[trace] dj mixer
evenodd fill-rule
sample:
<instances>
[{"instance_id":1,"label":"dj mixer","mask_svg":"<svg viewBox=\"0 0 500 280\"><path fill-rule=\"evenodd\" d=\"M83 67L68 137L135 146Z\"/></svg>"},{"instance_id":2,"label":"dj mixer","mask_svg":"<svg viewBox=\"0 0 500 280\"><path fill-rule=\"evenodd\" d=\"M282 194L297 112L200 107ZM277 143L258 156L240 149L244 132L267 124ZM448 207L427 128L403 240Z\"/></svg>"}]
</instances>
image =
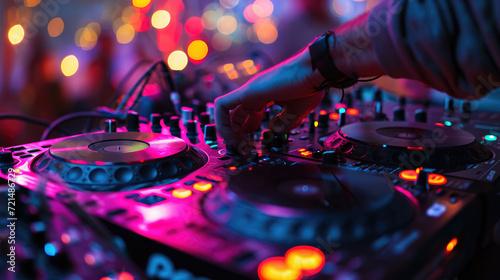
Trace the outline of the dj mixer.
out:
<instances>
[{"instance_id":1,"label":"dj mixer","mask_svg":"<svg viewBox=\"0 0 500 280\"><path fill-rule=\"evenodd\" d=\"M500 114L474 111L470 103L447 99L445 107L387 101L381 91L347 94L344 103L324 103L288 135L278 135L266 127L274 114L274 109L267 110L260 130L249 135L249 143L242 154L227 150L213 123L213 104L207 104L207 111L183 106L180 116L153 114L149 124L140 123L137 113L129 111L125 124L109 120L106 130L5 148L0 154L1 177L10 182L15 178L17 194L28 198L17 200L17 209L33 207L33 193L47 197L45 204L57 203L48 214L41 206L18 217L30 226L27 234L34 235L33 224L45 220L45 229L36 231L41 238L29 242L54 245L53 255L70 255L77 260L69 264L53 264L66 272L59 279L166 279L177 280L238 279L442 279L455 277L481 246L500 217L500 172L497 137L500 132ZM62 218L64 210L54 211L59 208L76 209L81 218L77 226L50 227L50 220ZM37 267L26 253L18 254L20 270ZM83 266L93 273L92 277L76 278ZM109 234L90 234L94 227ZM77 223L68 217L68 223Z\"/></svg>"}]
</instances>

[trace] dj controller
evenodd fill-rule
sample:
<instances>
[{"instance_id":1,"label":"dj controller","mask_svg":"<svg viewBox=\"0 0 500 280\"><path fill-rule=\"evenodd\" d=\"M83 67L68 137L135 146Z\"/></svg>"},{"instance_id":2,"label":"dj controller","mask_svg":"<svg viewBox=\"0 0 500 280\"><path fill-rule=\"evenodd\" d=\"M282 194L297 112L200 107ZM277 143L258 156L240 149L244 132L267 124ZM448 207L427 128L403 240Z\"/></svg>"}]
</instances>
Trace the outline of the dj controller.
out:
<instances>
[{"instance_id":1,"label":"dj controller","mask_svg":"<svg viewBox=\"0 0 500 280\"><path fill-rule=\"evenodd\" d=\"M15 181L18 222L29 223L25 245L39 242L49 256L65 256L66 262L52 262L66 273L60 277L39 279L134 279L204 280L211 279L442 279L456 276L486 240L488 234L500 218L500 176L498 135L500 131L500 114L474 111L470 103L447 100L444 107L386 101L381 91L347 94L344 103L324 103L288 135L277 135L267 128L275 112L267 110L260 130L249 135L248 152L240 154L227 150L213 123L213 104L207 104L206 109L183 107L180 116L153 114L149 124L140 123L137 113L129 112L125 123L109 120L106 130L6 148L0 153L1 175L5 183ZM16 251L19 269L35 267L26 249ZM91 271L92 276L76 278L77 271ZM45 222L45 226L37 230L36 223Z\"/></svg>"}]
</instances>

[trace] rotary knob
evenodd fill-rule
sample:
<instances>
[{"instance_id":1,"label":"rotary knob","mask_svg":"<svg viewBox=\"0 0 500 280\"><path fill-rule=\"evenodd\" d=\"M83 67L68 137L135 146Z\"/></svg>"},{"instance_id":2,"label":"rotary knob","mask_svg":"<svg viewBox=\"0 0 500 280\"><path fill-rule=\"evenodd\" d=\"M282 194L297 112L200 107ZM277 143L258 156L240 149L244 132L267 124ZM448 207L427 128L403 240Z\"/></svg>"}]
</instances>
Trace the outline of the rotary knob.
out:
<instances>
[{"instance_id":1,"label":"rotary knob","mask_svg":"<svg viewBox=\"0 0 500 280\"><path fill-rule=\"evenodd\" d=\"M150 115L150 119L152 132L157 133L161 133L162 129L160 122L162 118L163 117L159 114L157 113L153 113Z\"/></svg>"},{"instance_id":2,"label":"rotary knob","mask_svg":"<svg viewBox=\"0 0 500 280\"><path fill-rule=\"evenodd\" d=\"M207 142L212 142L217 141L216 129L216 125L214 124L206 124L204 130L204 140Z\"/></svg>"},{"instance_id":3,"label":"rotary knob","mask_svg":"<svg viewBox=\"0 0 500 280\"><path fill-rule=\"evenodd\" d=\"M180 131L181 133L180 126L180 121L179 117L175 116L174 116L170 118L170 124L169 122L170 130L171 135L178 137L180 137Z\"/></svg>"},{"instance_id":4,"label":"rotary knob","mask_svg":"<svg viewBox=\"0 0 500 280\"><path fill-rule=\"evenodd\" d=\"M126 128L128 132L139 132L139 116L137 112L133 111L128 111L126 119Z\"/></svg>"}]
</instances>

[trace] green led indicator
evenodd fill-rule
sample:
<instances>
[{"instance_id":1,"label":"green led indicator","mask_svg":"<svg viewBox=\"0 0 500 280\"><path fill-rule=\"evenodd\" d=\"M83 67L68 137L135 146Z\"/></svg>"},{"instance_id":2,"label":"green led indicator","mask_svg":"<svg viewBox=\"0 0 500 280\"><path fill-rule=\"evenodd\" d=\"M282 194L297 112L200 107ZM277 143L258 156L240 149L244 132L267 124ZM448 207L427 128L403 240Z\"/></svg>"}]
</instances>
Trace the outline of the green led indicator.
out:
<instances>
[{"instance_id":1,"label":"green led indicator","mask_svg":"<svg viewBox=\"0 0 500 280\"><path fill-rule=\"evenodd\" d=\"M493 135L485 135L484 138L486 141L495 141L497 140L497 136Z\"/></svg>"},{"instance_id":2,"label":"green led indicator","mask_svg":"<svg viewBox=\"0 0 500 280\"><path fill-rule=\"evenodd\" d=\"M445 121L444 123L446 126L450 126L453 124L449 121Z\"/></svg>"}]
</instances>

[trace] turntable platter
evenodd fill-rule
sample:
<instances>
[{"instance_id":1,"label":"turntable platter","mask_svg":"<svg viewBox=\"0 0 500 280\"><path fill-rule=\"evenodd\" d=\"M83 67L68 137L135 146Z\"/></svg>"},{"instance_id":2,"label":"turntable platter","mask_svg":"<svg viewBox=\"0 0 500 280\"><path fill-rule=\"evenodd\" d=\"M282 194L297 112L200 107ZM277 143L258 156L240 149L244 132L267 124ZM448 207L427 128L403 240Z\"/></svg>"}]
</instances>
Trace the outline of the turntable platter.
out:
<instances>
[{"instance_id":1,"label":"turntable platter","mask_svg":"<svg viewBox=\"0 0 500 280\"><path fill-rule=\"evenodd\" d=\"M446 168L458 168L484 161L492 158L492 153L478 142L474 136L466 131L450 127L444 127L420 123L396 122L368 122L346 125L328 137L324 144L328 149L333 150L349 158L383 164L405 166L405 168L415 167Z\"/></svg>"},{"instance_id":2,"label":"turntable platter","mask_svg":"<svg viewBox=\"0 0 500 280\"><path fill-rule=\"evenodd\" d=\"M33 163L32 168L35 172L42 174L51 172L56 173L73 188L94 191L115 191L142 188L156 184L169 183L177 180L204 165L207 161L207 156L203 151L189 145L181 139L173 136L151 133L126 132L122 133L102 133L82 135L64 139L55 144L45 153Z\"/></svg>"},{"instance_id":3,"label":"turntable platter","mask_svg":"<svg viewBox=\"0 0 500 280\"><path fill-rule=\"evenodd\" d=\"M206 215L217 222L225 225L239 233L268 241L290 244L308 244L316 242L318 238L331 242L346 243L375 237L402 227L412 220L413 214L413 205L410 199L400 192L388 186L384 178L367 176L362 177L354 175L352 170L308 164L297 164L290 166L270 166L255 168L230 177L227 186L209 194L203 203Z\"/></svg>"}]
</instances>

